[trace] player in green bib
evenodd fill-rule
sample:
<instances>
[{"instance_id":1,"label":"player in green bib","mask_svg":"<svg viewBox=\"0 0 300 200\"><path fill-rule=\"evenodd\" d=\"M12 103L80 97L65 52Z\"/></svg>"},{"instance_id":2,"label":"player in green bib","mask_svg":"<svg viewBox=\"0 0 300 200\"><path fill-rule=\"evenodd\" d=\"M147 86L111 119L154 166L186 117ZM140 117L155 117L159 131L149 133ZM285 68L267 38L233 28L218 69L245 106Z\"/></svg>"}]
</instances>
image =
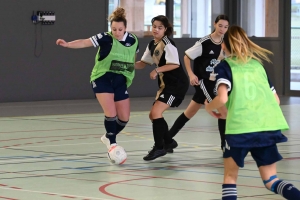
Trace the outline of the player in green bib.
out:
<instances>
[{"instance_id":1,"label":"player in green bib","mask_svg":"<svg viewBox=\"0 0 300 200\"><path fill-rule=\"evenodd\" d=\"M287 130L289 127L283 115L279 105L279 99L276 93L270 89L270 82L262 63L263 60L271 62L267 55L273 53L260 47L249 40L244 30L238 26L231 26L228 31L224 36L222 47L227 57L224 61L219 64L213 71L217 74L216 86L215 90L217 95L209 104L206 100L206 110L212 115L217 117L221 115L213 111L225 105L227 109L225 138L227 142L223 148L224 168L224 176L222 200L237 200L237 195L236 182L239 168L244 166L244 160L249 151L254 160L255 160L265 187L275 193L281 195L285 198L291 200L296 200L300 199L300 191L291 184L277 178L276 162L283 158L279 153L276 144L282 142L286 142L287 138L281 133L281 130Z\"/></svg>"},{"instance_id":2,"label":"player in green bib","mask_svg":"<svg viewBox=\"0 0 300 200\"><path fill-rule=\"evenodd\" d=\"M108 150L117 145L116 140L116 135L123 130L129 120L130 112L130 106L129 97L127 89L132 83L135 73L134 67L136 54L138 51L138 38L133 34L126 32L127 21L125 15L125 10L119 6L110 16L109 19L111 26L111 32L106 32L100 33L87 39L77 40L71 42L67 42L59 38L56 43L64 47L76 49L95 46L93 47L100 47L95 58L95 64L91 74L90 81L94 92L105 114L104 124L106 132L101 138L101 140L106 146Z\"/></svg>"}]
</instances>

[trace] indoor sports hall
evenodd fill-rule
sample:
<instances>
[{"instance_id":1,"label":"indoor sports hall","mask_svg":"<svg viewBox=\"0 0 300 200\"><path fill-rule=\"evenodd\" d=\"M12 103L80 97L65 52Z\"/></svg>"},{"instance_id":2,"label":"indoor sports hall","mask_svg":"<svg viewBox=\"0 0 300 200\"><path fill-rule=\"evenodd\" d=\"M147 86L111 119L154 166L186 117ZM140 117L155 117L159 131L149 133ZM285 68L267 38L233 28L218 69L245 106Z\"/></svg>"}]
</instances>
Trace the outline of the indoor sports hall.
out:
<instances>
[{"instance_id":1,"label":"indoor sports hall","mask_svg":"<svg viewBox=\"0 0 300 200\"><path fill-rule=\"evenodd\" d=\"M288 138L288 142L277 144L283 159L277 163L277 176L300 189L300 18L300 0L88 0L29 0L25 1L11 0L0 0L1 31L0 64L0 200L166 200L222 200L222 188L224 172L223 159L217 121L202 108L197 113L180 131L174 139L179 143L173 152L149 162L142 159L153 146L152 124L149 118L149 112L154 102L157 89L157 80L151 80L148 76L155 66L148 66L143 70L136 70L135 77L128 91L130 98L130 119L126 127L118 134L117 143L126 149L127 159L123 165L112 164L107 156L107 149L100 139L105 133L104 112L96 99L89 81L98 48L75 50L63 49L54 43L59 38L64 38L69 41L81 38L88 38L101 32L110 31L110 25L107 20L109 14L119 5L127 10L127 30L137 35L139 42L138 60L142 57L147 45L152 38L151 19L157 15L166 15L175 27L173 36L182 64L185 50L192 46L202 37L212 32L214 20L219 14L227 14L231 23L241 26L253 42L273 52L272 63L265 63L264 67L281 100L280 107L289 125L290 129L282 133ZM245 159L245 167L240 169L237 184L237 198L245 200L277 200L285 198L266 189L262 181L255 162L249 153ZM163 115L170 128L181 113L187 108L194 94L194 89L191 85L180 107L167 109Z\"/></svg>"},{"instance_id":2,"label":"indoor sports hall","mask_svg":"<svg viewBox=\"0 0 300 200\"><path fill-rule=\"evenodd\" d=\"M99 106L95 100L53 101L49 102L7 103L1 104L1 153L0 162L1 168L0 199L19 200L23 199L30 200L65 200L69 199L90 200L105 200L132 199L136 200L191 199L198 199L213 200L220 199L223 176L222 153L219 146L220 141L217 126L217 121L203 110L199 111L198 115L189 122L176 137L179 145L174 152L150 162L145 162L142 158L153 144L151 126L149 122L147 109L153 102L153 98L132 98L132 110L130 123L118 137L118 143L124 147L128 155L126 162L122 165L112 165L107 158L107 148L100 142L103 126L99 123L103 118L103 114L99 110ZM300 155L299 117L300 98L296 97L282 98L282 109L291 129L284 134L290 139L278 147L284 159L278 163L278 176L300 187L299 161ZM241 169L238 181L238 198L247 200L266 199L284 199L265 189L262 182L252 157L248 155L245 161L245 167ZM171 124L183 110L175 109L164 114ZM182 107L186 106L189 101L185 101ZM187 95L187 99L192 97Z\"/></svg>"}]
</instances>

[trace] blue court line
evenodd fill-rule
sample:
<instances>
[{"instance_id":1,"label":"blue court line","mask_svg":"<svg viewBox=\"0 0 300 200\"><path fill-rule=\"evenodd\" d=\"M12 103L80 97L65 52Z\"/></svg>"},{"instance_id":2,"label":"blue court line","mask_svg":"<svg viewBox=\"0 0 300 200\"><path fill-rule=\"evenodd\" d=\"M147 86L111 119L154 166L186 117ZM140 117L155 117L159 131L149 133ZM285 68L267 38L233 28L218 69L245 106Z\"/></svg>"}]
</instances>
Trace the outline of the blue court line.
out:
<instances>
[{"instance_id":1,"label":"blue court line","mask_svg":"<svg viewBox=\"0 0 300 200\"><path fill-rule=\"evenodd\" d=\"M94 170L91 168L95 168L93 167L78 167L74 168L70 167L62 167L62 169L66 169L77 170Z\"/></svg>"},{"instance_id":2,"label":"blue court line","mask_svg":"<svg viewBox=\"0 0 300 200\"><path fill-rule=\"evenodd\" d=\"M223 175L221 176L225 175L222 173L206 172L197 171L189 170L180 170L165 168L160 169L158 170L171 170L175 171L188 172L192 173L207 174ZM261 177L256 176L252 176L238 175L238 177L249 178L257 178L261 179ZM300 182L300 180L294 180L288 179L284 179L285 181L289 181ZM280 180L280 177L279 178Z\"/></svg>"},{"instance_id":3,"label":"blue court line","mask_svg":"<svg viewBox=\"0 0 300 200\"><path fill-rule=\"evenodd\" d=\"M190 173L207 174L212 174L219 175L223 176L224 174L223 173L207 172L195 171L191 170L187 170L171 169L167 167L156 167L158 168L152 167L143 167L135 166L131 166L129 167L134 167L138 169L144 169L148 168L158 170L168 170L186 172ZM59 161L79 163L96 164L109 164L106 162L93 162L85 161L81 159L61 159L57 159L53 158L55 159L49 159L55 161ZM46 154L43 154L39 156L16 156L4 157L0 157L1 158L46 158L48 157L44 155ZM79 167L75 168L69 167L62 167L62 169L82 170L92 170L92 168L97 167L101 167L99 166L96 166L92 167ZM255 176L251 176L239 175L239 177L248 178L257 178L261 179L261 177ZM297 180L285 179L283 180L289 181L300 182L300 180Z\"/></svg>"}]
</instances>

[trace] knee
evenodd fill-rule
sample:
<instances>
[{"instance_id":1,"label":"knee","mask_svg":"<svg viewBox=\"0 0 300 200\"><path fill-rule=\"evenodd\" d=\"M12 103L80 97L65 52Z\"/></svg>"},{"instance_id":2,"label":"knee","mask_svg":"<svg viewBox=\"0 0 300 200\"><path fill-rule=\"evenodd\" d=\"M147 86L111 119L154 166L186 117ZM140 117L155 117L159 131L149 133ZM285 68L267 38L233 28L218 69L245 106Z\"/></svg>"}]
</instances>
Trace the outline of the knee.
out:
<instances>
[{"instance_id":1,"label":"knee","mask_svg":"<svg viewBox=\"0 0 300 200\"><path fill-rule=\"evenodd\" d=\"M191 110L186 110L184 113L186 117L190 119L197 113L199 109L198 110L196 109L189 109Z\"/></svg>"},{"instance_id":2,"label":"knee","mask_svg":"<svg viewBox=\"0 0 300 200\"><path fill-rule=\"evenodd\" d=\"M274 192L275 190L276 183L280 180L277 178L277 175L272 175L274 176L269 176L271 177L267 180L263 180L263 182L266 188L271 191Z\"/></svg>"},{"instance_id":3,"label":"knee","mask_svg":"<svg viewBox=\"0 0 300 200\"><path fill-rule=\"evenodd\" d=\"M224 177L224 183L229 184L235 184L237 181L237 174L233 173L226 173Z\"/></svg>"}]
</instances>

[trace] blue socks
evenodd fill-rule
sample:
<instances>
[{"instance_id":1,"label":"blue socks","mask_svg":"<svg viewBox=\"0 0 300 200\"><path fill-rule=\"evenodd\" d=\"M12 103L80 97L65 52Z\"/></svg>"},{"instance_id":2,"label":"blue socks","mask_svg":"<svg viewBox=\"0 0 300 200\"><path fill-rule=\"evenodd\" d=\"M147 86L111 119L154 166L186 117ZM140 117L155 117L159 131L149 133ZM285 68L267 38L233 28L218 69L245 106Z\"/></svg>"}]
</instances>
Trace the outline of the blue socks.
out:
<instances>
[{"instance_id":1,"label":"blue socks","mask_svg":"<svg viewBox=\"0 0 300 200\"><path fill-rule=\"evenodd\" d=\"M111 144L116 143L116 135L117 125L116 121L117 117L107 117L105 116L104 124L106 131L106 136L110 141Z\"/></svg>"},{"instance_id":2,"label":"blue socks","mask_svg":"<svg viewBox=\"0 0 300 200\"><path fill-rule=\"evenodd\" d=\"M289 200L299 200L300 198L300 191L291 184L287 182L280 180L278 180L273 184L274 188L274 192L277 194L279 194L285 198Z\"/></svg>"},{"instance_id":3,"label":"blue socks","mask_svg":"<svg viewBox=\"0 0 300 200\"><path fill-rule=\"evenodd\" d=\"M127 122L121 120L116 117L107 117L105 116L104 124L107 134L106 132L106 137L109 139L111 144L116 143L116 135L124 129L127 124Z\"/></svg>"},{"instance_id":4,"label":"blue socks","mask_svg":"<svg viewBox=\"0 0 300 200\"><path fill-rule=\"evenodd\" d=\"M237 200L237 193L236 184L223 184L222 187L222 200Z\"/></svg>"},{"instance_id":5,"label":"blue socks","mask_svg":"<svg viewBox=\"0 0 300 200\"><path fill-rule=\"evenodd\" d=\"M128 121L123 121L117 118L116 119L116 134L120 133L125 127L127 125Z\"/></svg>"},{"instance_id":6,"label":"blue socks","mask_svg":"<svg viewBox=\"0 0 300 200\"><path fill-rule=\"evenodd\" d=\"M300 191L294 186L290 183L280 180L279 180L274 183L273 183L272 187L274 190L273 192L282 196L286 199L291 200L300 200ZM236 184L223 184L222 195L222 200L237 200L237 195Z\"/></svg>"}]
</instances>

